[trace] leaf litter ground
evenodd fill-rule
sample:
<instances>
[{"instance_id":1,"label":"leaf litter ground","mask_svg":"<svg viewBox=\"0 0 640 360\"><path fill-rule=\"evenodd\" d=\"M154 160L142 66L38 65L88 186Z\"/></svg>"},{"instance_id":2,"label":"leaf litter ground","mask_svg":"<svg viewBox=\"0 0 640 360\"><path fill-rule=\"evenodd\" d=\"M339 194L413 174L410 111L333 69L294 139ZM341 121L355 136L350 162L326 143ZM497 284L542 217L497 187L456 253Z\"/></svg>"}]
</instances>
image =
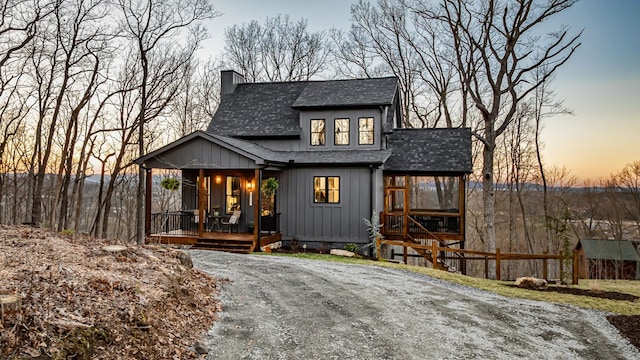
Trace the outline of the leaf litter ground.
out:
<instances>
[{"instance_id":1,"label":"leaf litter ground","mask_svg":"<svg viewBox=\"0 0 640 360\"><path fill-rule=\"evenodd\" d=\"M113 243L86 236L66 236L28 227L0 227L0 295L16 296L20 299L19 310L6 305L0 323L0 358L17 359L117 359L134 358L157 359L191 359L205 356L195 353L194 345L212 325L221 309L217 280L198 270L184 265L180 260L181 251L165 247L126 245L123 251L113 253L104 251L101 247ZM612 316L607 318L631 343L640 349L640 316ZM608 297L616 294L586 293L573 295ZM633 301L637 299L617 298L623 301Z\"/></svg>"},{"instance_id":2,"label":"leaf litter ground","mask_svg":"<svg viewBox=\"0 0 640 360\"><path fill-rule=\"evenodd\" d=\"M125 359L134 358L157 359L191 359L204 356L196 353L194 346L212 325L221 309L217 280L198 270L191 268L180 250L159 246L143 246L125 245L123 251L107 252L101 247L114 243L85 236L67 236L29 227L2 227L0 229L0 296L17 296L21 303L4 305L0 327L0 358L17 359L90 359Z\"/></svg>"}]
</instances>

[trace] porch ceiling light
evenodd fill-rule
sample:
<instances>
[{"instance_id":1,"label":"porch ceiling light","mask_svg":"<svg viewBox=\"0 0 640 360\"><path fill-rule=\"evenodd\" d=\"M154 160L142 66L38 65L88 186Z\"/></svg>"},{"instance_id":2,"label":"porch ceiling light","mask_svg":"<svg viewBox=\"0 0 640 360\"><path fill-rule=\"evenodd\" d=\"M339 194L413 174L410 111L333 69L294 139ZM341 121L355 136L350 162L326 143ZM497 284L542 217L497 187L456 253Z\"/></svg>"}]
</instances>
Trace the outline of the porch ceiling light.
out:
<instances>
[{"instance_id":1,"label":"porch ceiling light","mask_svg":"<svg viewBox=\"0 0 640 360\"><path fill-rule=\"evenodd\" d=\"M220 175L216 175L215 178L215 183L217 184L221 184L222 180L222 179Z\"/></svg>"}]
</instances>

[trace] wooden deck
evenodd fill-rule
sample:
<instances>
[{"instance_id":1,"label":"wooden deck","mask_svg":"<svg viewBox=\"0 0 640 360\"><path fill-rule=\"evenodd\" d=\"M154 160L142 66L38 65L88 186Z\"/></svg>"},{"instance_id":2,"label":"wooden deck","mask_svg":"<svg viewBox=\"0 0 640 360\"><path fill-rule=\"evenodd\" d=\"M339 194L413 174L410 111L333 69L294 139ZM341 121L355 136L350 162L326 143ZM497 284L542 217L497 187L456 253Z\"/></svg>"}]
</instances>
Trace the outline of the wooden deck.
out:
<instances>
[{"instance_id":1,"label":"wooden deck","mask_svg":"<svg viewBox=\"0 0 640 360\"><path fill-rule=\"evenodd\" d=\"M197 248L239 253L249 253L256 250L256 244L253 233L204 232L200 238L197 233L186 233L178 230L164 233L151 234L148 241L152 243L192 245ZM282 240L282 234L278 233L270 234L261 234L260 241L260 246L264 246Z\"/></svg>"}]
</instances>

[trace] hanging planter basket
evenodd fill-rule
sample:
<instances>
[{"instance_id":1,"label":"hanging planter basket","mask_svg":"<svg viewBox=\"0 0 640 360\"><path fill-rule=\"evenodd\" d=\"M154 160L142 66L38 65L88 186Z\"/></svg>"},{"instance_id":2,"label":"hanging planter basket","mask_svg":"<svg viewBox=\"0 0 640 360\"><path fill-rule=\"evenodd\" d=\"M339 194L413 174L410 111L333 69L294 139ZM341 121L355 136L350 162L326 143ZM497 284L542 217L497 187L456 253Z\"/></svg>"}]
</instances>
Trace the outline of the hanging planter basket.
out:
<instances>
[{"instance_id":1,"label":"hanging planter basket","mask_svg":"<svg viewBox=\"0 0 640 360\"><path fill-rule=\"evenodd\" d=\"M174 191L178 190L181 184L180 180L177 179L173 177L166 177L160 182L160 186L164 189L167 190Z\"/></svg>"}]
</instances>

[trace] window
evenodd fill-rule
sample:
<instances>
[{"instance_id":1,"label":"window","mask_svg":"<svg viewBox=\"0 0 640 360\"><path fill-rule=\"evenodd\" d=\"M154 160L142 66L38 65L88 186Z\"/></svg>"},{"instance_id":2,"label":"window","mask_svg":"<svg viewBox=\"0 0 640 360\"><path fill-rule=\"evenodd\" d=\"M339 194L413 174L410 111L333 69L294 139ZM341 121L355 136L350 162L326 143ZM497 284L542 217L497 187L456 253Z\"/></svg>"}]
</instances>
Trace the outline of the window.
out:
<instances>
[{"instance_id":1,"label":"window","mask_svg":"<svg viewBox=\"0 0 640 360\"><path fill-rule=\"evenodd\" d=\"M210 188L211 190L211 177L205 175L203 184L204 190L204 196L205 200L204 209L207 213L212 206L213 206L212 202L211 193ZM200 183L200 177L198 176L196 177L195 196L195 200L194 204L196 204L195 208L198 208L199 201Z\"/></svg>"},{"instance_id":2,"label":"window","mask_svg":"<svg viewBox=\"0 0 640 360\"><path fill-rule=\"evenodd\" d=\"M334 121L334 145L349 145L349 118L336 118Z\"/></svg>"},{"instance_id":3,"label":"window","mask_svg":"<svg viewBox=\"0 0 640 360\"><path fill-rule=\"evenodd\" d=\"M311 119L311 146L325 146L325 119Z\"/></svg>"},{"instance_id":4,"label":"window","mask_svg":"<svg viewBox=\"0 0 640 360\"><path fill-rule=\"evenodd\" d=\"M227 214L232 214L236 210L240 210L240 177L232 176L227 176L226 179L225 196L226 194L226 205L225 209Z\"/></svg>"},{"instance_id":5,"label":"window","mask_svg":"<svg viewBox=\"0 0 640 360\"><path fill-rule=\"evenodd\" d=\"M314 203L340 203L340 177L314 177Z\"/></svg>"},{"instance_id":6,"label":"window","mask_svg":"<svg viewBox=\"0 0 640 360\"><path fill-rule=\"evenodd\" d=\"M370 117L366 118L359 118L359 133L358 140L360 145L370 145L374 144L374 119Z\"/></svg>"}]
</instances>

